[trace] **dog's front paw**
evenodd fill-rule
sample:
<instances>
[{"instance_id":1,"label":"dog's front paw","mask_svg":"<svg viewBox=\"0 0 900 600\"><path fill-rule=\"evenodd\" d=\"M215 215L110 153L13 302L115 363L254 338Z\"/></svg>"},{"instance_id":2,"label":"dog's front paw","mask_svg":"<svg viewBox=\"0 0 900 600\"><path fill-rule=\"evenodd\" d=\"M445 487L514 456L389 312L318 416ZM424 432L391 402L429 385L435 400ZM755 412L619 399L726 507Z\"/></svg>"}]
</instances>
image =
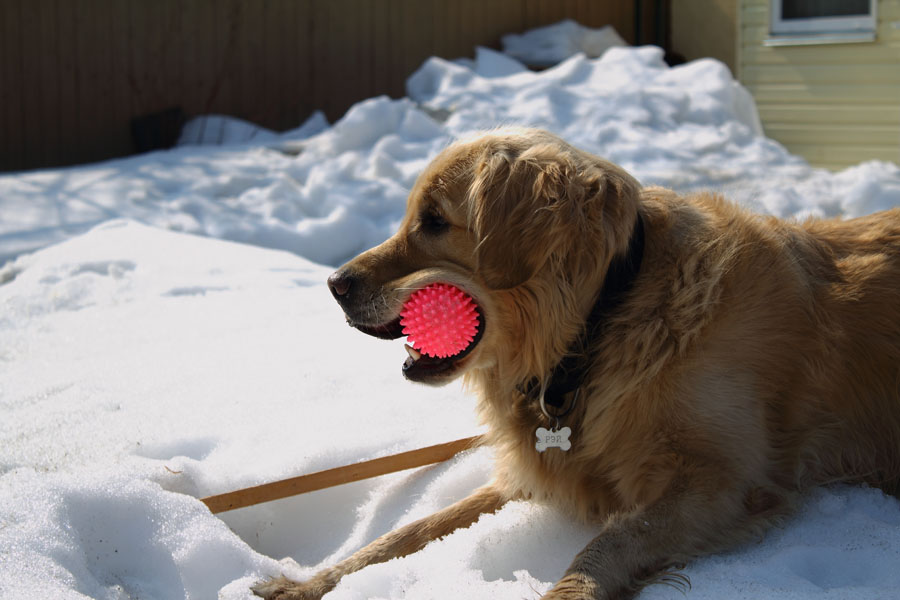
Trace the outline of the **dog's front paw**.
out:
<instances>
[{"instance_id":1,"label":"dog's front paw","mask_svg":"<svg viewBox=\"0 0 900 600\"><path fill-rule=\"evenodd\" d=\"M591 600L611 598L618 598L618 596L610 596L600 593L593 579L582 574L578 573L570 573L565 576L548 592L542 598L542 600Z\"/></svg>"},{"instance_id":2,"label":"dog's front paw","mask_svg":"<svg viewBox=\"0 0 900 600\"><path fill-rule=\"evenodd\" d=\"M328 586L315 579L304 582L297 582L283 576L276 578L271 578L259 582L250 589L254 594L268 600L318 600L334 586Z\"/></svg>"}]
</instances>

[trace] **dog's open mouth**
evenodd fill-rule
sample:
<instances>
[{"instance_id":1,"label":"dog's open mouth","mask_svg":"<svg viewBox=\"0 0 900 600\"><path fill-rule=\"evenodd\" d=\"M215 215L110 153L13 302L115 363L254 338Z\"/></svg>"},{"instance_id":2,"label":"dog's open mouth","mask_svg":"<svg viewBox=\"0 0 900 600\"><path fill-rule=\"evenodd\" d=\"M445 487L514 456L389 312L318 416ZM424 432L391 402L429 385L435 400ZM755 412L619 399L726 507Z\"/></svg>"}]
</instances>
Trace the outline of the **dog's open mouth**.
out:
<instances>
[{"instance_id":1,"label":"dog's open mouth","mask_svg":"<svg viewBox=\"0 0 900 600\"><path fill-rule=\"evenodd\" d=\"M478 311L478 325L476 334L464 349L451 356L440 358L429 356L418 351L409 344L405 344L408 356L403 365L403 374L408 379L419 382L425 382L443 375L450 375L457 367L460 361L470 354L480 341L484 331L484 316Z\"/></svg>"},{"instance_id":2,"label":"dog's open mouth","mask_svg":"<svg viewBox=\"0 0 900 600\"><path fill-rule=\"evenodd\" d=\"M404 347L409 355L403 364L402 370L405 377L412 381L423 383L433 382L438 379L448 379L458 367L460 362L473 351L482 338L485 327L485 320L481 311L476 309L478 322L477 330L473 338L464 349L451 356L440 358L429 356L417 350L407 343ZM400 322L400 316L390 322L375 326L350 323L360 331L378 338L391 340L405 337Z\"/></svg>"},{"instance_id":3,"label":"dog's open mouth","mask_svg":"<svg viewBox=\"0 0 900 600\"><path fill-rule=\"evenodd\" d=\"M398 339L404 336L400 322L400 316L395 319L385 324L374 326L360 324L348 319L348 321L351 326L368 335L382 339L391 340Z\"/></svg>"}]
</instances>

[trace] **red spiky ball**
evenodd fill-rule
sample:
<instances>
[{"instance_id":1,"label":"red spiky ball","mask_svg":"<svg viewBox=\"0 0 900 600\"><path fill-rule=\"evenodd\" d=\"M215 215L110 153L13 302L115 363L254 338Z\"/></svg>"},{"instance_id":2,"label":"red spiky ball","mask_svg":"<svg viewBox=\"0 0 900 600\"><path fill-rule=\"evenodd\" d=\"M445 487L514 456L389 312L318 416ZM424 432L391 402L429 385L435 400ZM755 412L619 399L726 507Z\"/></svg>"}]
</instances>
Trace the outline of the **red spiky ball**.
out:
<instances>
[{"instance_id":1,"label":"red spiky ball","mask_svg":"<svg viewBox=\"0 0 900 600\"><path fill-rule=\"evenodd\" d=\"M474 338L478 330L478 317L476 305L473 299L459 288L445 283L435 283L414 292L404 305L400 313L402 333L408 336L409 343L417 350L430 357L443 358L452 356L464 350Z\"/></svg>"}]
</instances>

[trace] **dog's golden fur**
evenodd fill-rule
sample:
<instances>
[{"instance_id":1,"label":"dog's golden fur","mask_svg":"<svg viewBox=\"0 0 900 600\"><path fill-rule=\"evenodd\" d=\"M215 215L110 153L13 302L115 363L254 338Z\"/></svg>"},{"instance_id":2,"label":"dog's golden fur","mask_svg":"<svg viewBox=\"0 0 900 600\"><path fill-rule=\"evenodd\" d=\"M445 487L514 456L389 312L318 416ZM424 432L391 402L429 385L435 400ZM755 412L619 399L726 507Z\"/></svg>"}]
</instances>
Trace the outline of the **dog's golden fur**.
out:
<instances>
[{"instance_id":1,"label":"dog's golden fur","mask_svg":"<svg viewBox=\"0 0 900 600\"><path fill-rule=\"evenodd\" d=\"M600 535L582 551L546 598L625 598L664 569L748 539L791 510L792 501L808 486L840 480L871 483L895 491L900 473L900 209L851 220L814 220L798 223L754 215L711 193L684 197L662 188L643 188L621 168L575 148L548 133L532 130L497 130L451 145L423 172L410 195L406 217L396 236L343 266L331 282L349 320L364 330L392 321L411 291L438 280L455 284L476 298L484 318L484 335L470 353L441 373L418 376L427 383L440 383L460 375L478 395L480 418L489 425L497 462L494 480L469 498L380 539L304 584L282 579L261 583L255 591L269 598L319 598L345 573L413 551L515 498L529 498L563 507L582 520L603 524ZM647 236L640 271L623 302L608 319L574 410L562 422L572 428L572 450L535 451L535 428L553 424L517 387L535 376L546 379L582 329L614 256L625 251L639 214Z\"/></svg>"}]
</instances>

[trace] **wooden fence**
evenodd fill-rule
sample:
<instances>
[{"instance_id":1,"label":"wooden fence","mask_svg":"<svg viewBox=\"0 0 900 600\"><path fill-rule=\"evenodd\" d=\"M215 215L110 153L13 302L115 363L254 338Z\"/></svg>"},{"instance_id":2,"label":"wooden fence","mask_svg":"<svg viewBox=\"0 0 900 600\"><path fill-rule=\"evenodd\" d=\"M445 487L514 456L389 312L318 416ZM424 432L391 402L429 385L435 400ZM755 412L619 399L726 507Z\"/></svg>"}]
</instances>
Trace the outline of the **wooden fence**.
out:
<instances>
[{"instance_id":1,"label":"wooden fence","mask_svg":"<svg viewBox=\"0 0 900 600\"><path fill-rule=\"evenodd\" d=\"M0 171L80 163L133 153L132 119L178 106L187 116L215 113L233 115L278 131L297 126L314 110L323 109L331 121L338 119L353 102L381 94L403 97L405 80L428 56L472 56L476 45L499 47L501 35L571 18L594 28L611 23L627 41L653 41L659 37L659 0L33 0L0 0Z\"/></svg>"}]
</instances>

